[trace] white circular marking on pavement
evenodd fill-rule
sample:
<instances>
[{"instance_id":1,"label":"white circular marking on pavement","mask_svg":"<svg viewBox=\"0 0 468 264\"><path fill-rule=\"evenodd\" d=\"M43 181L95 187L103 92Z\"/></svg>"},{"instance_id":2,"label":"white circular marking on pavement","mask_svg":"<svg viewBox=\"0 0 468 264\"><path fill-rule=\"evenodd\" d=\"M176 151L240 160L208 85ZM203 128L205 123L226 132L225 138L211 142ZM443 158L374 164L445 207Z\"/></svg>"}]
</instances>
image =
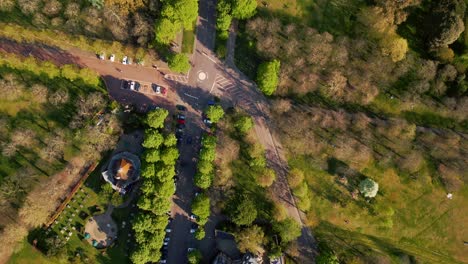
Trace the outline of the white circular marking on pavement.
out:
<instances>
[{"instance_id":1,"label":"white circular marking on pavement","mask_svg":"<svg viewBox=\"0 0 468 264\"><path fill-rule=\"evenodd\" d=\"M206 80L207 76L207 74L205 72L201 71L199 71L198 74L198 78L201 82L202 81Z\"/></svg>"}]
</instances>

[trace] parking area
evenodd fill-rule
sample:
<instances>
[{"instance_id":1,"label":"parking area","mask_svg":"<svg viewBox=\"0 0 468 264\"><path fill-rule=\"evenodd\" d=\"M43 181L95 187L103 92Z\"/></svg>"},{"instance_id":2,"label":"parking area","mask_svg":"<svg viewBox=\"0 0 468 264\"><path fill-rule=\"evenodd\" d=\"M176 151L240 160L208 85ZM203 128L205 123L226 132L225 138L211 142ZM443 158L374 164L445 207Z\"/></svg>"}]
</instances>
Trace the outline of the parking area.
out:
<instances>
[{"instance_id":1,"label":"parking area","mask_svg":"<svg viewBox=\"0 0 468 264\"><path fill-rule=\"evenodd\" d=\"M166 96L168 92L168 88L162 86L157 84L143 81L133 80L128 80L122 79L120 84L120 88L124 90L128 90L138 92L145 94L153 95Z\"/></svg>"}]
</instances>

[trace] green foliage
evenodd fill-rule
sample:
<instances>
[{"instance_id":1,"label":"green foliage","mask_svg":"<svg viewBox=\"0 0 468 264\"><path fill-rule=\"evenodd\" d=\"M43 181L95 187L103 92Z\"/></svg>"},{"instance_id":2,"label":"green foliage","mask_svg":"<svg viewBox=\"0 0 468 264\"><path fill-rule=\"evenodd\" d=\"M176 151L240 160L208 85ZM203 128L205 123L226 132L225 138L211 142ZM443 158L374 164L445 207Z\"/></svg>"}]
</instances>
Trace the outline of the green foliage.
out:
<instances>
[{"instance_id":1,"label":"green foliage","mask_svg":"<svg viewBox=\"0 0 468 264\"><path fill-rule=\"evenodd\" d=\"M160 151L157 149L145 149L144 153L143 154L143 158L146 162L151 163L157 162L158 161L161 159L160 155ZM154 171L153 174L154 176Z\"/></svg>"},{"instance_id":2,"label":"green foliage","mask_svg":"<svg viewBox=\"0 0 468 264\"><path fill-rule=\"evenodd\" d=\"M169 19L165 18L163 18L156 21L155 28L156 42L159 43L164 44L168 44L173 40L180 29L181 25L177 22L174 22Z\"/></svg>"},{"instance_id":3,"label":"green foliage","mask_svg":"<svg viewBox=\"0 0 468 264\"><path fill-rule=\"evenodd\" d=\"M155 172L155 167L153 163L151 163L143 162L141 168L141 176L144 178L152 178L155 176L156 170Z\"/></svg>"},{"instance_id":4,"label":"green foliage","mask_svg":"<svg viewBox=\"0 0 468 264\"><path fill-rule=\"evenodd\" d=\"M212 163L208 161L204 160L200 160L197 167L199 172L202 174L209 174L213 172L214 168Z\"/></svg>"},{"instance_id":5,"label":"green foliage","mask_svg":"<svg viewBox=\"0 0 468 264\"><path fill-rule=\"evenodd\" d=\"M200 173L196 173L194 177L194 182L197 187L204 189L208 189L211 185L214 177L212 173L207 174L203 174L199 172Z\"/></svg>"},{"instance_id":6,"label":"green foliage","mask_svg":"<svg viewBox=\"0 0 468 264\"><path fill-rule=\"evenodd\" d=\"M147 115L146 120L146 124L152 128L158 129L163 127L164 126L164 122L167 117L169 113L166 109L159 108L149 112Z\"/></svg>"},{"instance_id":7,"label":"green foliage","mask_svg":"<svg viewBox=\"0 0 468 264\"><path fill-rule=\"evenodd\" d=\"M202 255L200 251L196 249L197 250L191 251L193 252L188 253L188 263L191 264L197 264L201 263Z\"/></svg>"},{"instance_id":8,"label":"green foliage","mask_svg":"<svg viewBox=\"0 0 468 264\"><path fill-rule=\"evenodd\" d=\"M248 132L253 126L253 121L251 117L249 116L240 116L235 122L234 126L237 130L239 133L244 134Z\"/></svg>"},{"instance_id":9,"label":"green foliage","mask_svg":"<svg viewBox=\"0 0 468 264\"><path fill-rule=\"evenodd\" d=\"M257 1L255 0L234 0L232 3L232 15L234 18L241 19L247 19L253 16L255 13L257 5Z\"/></svg>"},{"instance_id":10,"label":"green foliage","mask_svg":"<svg viewBox=\"0 0 468 264\"><path fill-rule=\"evenodd\" d=\"M184 28L189 30L193 29L193 23L198 15L198 2L195 0L173 0L171 1L163 2L164 4L163 8L161 13L163 17L165 17L172 21L175 21L181 24Z\"/></svg>"},{"instance_id":11,"label":"green foliage","mask_svg":"<svg viewBox=\"0 0 468 264\"><path fill-rule=\"evenodd\" d=\"M203 148L202 149L200 152L200 160L211 162L213 162L215 159L216 154L216 150L212 148L205 148L207 147Z\"/></svg>"},{"instance_id":12,"label":"green foliage","mask_svg":"<svg viewBox=\"0 0 468 264\"><path fill-rule=\"evenodd\" d=\"M215 136L207 135L208 136L204 136L202 140L202 146L205 148L216 148L216 144L217 140Z\"/></svg>"},{"instance_id":13,"label":"green foliage","mask_svg":"<svg viewBox=\"0 0 468 264\"><path fill-rule=\"evenodd\" d=\"M367 178L359 183L359 191L366 197L371 198L375 197L378 191L379 187L378 183L369 178Z\"/></svg>"},{"instance_id":14,"label":"green foliage","mask_svg":"<svg viewBox=\"0 0 468 264\"><path fill-rule=\"evenodd\" d=\"M132 229L137 233L138 233L146 232L153 233L164 230L168 223L168 221L167 217L163 216L158 216L150 214L138 214L133 223Z\"/></svg>"},{"instance_id":15,"label":"green foliage","mask_svg":"<svg viewBox=\"0 0 468 264\"><path fill-rule=\"evenodd\" d=\"M87 0L92 6L98 8L98 9L102 8L104 4L104 0Z\"/></svg>"},{"instance_id":16,"label":"green foliage","mask_svg":"<svg viewBox=\"0 0 468 264\"><path fill-rule=\"evenodd\" d=\"M175 174L174 166L172 165L168 165L170 166L158 166L157 169L156 176L158 180L162 182L169 181L172 179Z\"/></svg>"},{"instance_id":17,"label":"green foliage","mask_svg":"<svg viewBox=\"0 0 468 264\"><path fill-rule=\"evenodd\" d=\"M260 65L257 72L257 83L261 91L266 95L271 95L275 92L278 85L278 79L280 68L280 60L272 60L274 61L265 62Z\"/></svg>"},{"instance_id":18,"label":"green foliage","mask_svg":"<svg viewBox=\"0 0 468 264\"><path fill-rule=\"evenodd\" d=\"M179 154L178 149L174 147L170 147L163 150L161 154L161 161L166 165L174 165L179 156Z\"/></svg>"},{"instance_id":19,"label":"green foliage","mask_svg":"<svg viewBox=\"0 0 468 264\"><path fill-rule=\"evenodd\" d=\"M206 115L213 123L217 123L224 115L224 111L220 105L212 105L208 107L206 111Z\"/></svg>"},{"instance_id":20,"label":"green foliage","mask_svg":"<svg viewBox=\"0 0 468 264\"><path fill-rule=\"evenodd\" d=\"M282 240L282 242L286 243L294 240L300 236L301 234L301 228L300 224L295 221L295 220L291 218L288 218L284 220L273 224L273 230L278 233Z\"/></svg>"},{"instance_id":21,"label":"green foliage","mask_svg":"<svg viewBox=\"0 0 468 264\"><path fill-rule=\"evenodd\" d=\"M168 147L172 147L176 145L177 141L177 139L175 135L174 134L170 134L166 136L163 145L164 143L164 146Z\"/></svg>"},{"instance_id":22,"label":"green foliage","mask_svg":"<svg viewBox=\"0 0 468 264\"><path fill-rule=\"evenodd\" d=\"M135 251L132 254L130 258L133 264L145 264L149 262L158 262L161 256L161 251L160 253L159 249L155 249L145 244L141 245L139 245Z\"/></svg>"},{"instance_id":23,"label":"green foliage","mask_svg":"<svg viewBox=\"0 0 468 264\"><path fill-rule=\"evenodd\" d=\"M195 237L197 240L201 240L204 239L206 234L205 235L205 230L202 228L198 228L200 229L197 229L195 233Z\"/></svg>"},{"instance_id":24,"label":"green foliage","mask_svg":"<svg viewBox=\"0 0 468 264\"><path fill-rule=\"evenodd\" d=\"M240 202L239 200L236 206L235 205L235 209L233 212L229 212L231 218L234 223L240 226L245 225L250 225L257 217L257 210L256 206L253 201L249 198L248 197L244 197Z\"/></svg>"},{"instance_id":25,"label":"green foliage","mask_svg":"<svg viewBox=\"0 0 468 264\"><path fill-rule=\"evenodd\" d=\"M193 199L191 209L192 207L192 213L198 216L200 220L198 221L203 222L207 220L210 214L210 201L209 197L205 194L200 194Z\"/></svg>"},{"instance_id":26,"label":"green foliage","mask_svg":"<svg viewBox=\"0 0 468 264\"><path fill-rule=\"evenodd\" d=\"M190 69L191 68L188 56L185 54L179 54L181 53L172 55L168 58L168 62L169 68L173 71L183 73L187 73Z\"/></svg>"},{"instance_id":27,"label":"green foliage","mask_svg":"<svg viewBox=\"0 0 468 264\"><path fill-rule=\"evenodd\" d=\"M158 196L162 198L171 197L175 192L175 186L173 182L171 181L168 181L164 182L159 182L159 183L155 185L155 195Z\"/></svg>"},{"instance_id":28,"label":"green foliage","mask_svg":"<svg viewBox=\"0 0 468 264\"><path fill-rule=\"evenodd\" d=\"M276 178L276 174L274 170L270 168L265 168L257 175L256 180L257 184L262 187L268 187L272 185Z\"/></svg>"},{"instance_id":29,"label":"green foliage","mask_svg":"<svg viewBox=\"0 0 468 264\"><path fill-rule=\"evenodd\" d=\"M145 138L142 144L143 147L148 148L157 148L162 144L164 139L163 137L158 131L150 129L147 129L145 134Z\"/></svg>"}]
</instances>

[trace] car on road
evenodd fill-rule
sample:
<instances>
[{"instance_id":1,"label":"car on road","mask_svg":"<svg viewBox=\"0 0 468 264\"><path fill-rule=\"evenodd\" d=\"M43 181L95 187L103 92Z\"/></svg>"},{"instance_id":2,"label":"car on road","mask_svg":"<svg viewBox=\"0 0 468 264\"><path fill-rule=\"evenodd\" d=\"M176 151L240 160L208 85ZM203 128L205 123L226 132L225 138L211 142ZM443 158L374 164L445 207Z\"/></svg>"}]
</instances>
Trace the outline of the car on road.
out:
<instances>
[{"instance_id":1,"label":"car on road","mask_svg":"<svg viewBox=\"0 0 468 264\"><path fill-rule=\"evenodd\" d=\"M185 129L186 125L185 127L185 124L178 124L177 123L176 128L181 129Z\"/></svg>"},{"instance_id":2,"label":"car on road","mask_svg":"<svg viewBox=\"0 0 468 264\"><path fill-rule=\"evenodd\" d=\"M182 111L186 111L187 109L185 106L181 105L176 105L177 110Z\"/></svg>"},{"instance_id":3,"label":"car on road","mask_svg":"<svg viewBox=\"0 0 468 264\"><path fill-rule=\"evenodd\" d=\"M192 142L192 137L190 136L188 136L186 140L186 144L191 144Z\"/></svg>"}]
</instances>

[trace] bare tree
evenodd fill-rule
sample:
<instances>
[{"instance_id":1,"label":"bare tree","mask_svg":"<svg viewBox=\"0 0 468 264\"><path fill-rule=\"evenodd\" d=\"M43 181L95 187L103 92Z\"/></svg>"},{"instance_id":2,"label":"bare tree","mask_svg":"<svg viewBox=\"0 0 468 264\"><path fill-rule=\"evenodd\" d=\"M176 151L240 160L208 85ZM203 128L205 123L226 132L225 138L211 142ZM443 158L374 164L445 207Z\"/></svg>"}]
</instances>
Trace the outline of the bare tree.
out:
<instances>
[{"instance_id":1,"label":"bare tree","mask_svg":"<svg viewBox=\"0 0 468 264\"><path fill-rule=\"evenodd\" d=\"M63 89L60 89L58 90L50 95L49 94L49 99L48 99L50 103L56 106L60 104L63 104L68 102L69 98L69 94L67 90Z\"/></svg>"},{"instance_id":2,"label":"bare tree","mask_svg":"<svg viewBox=\"0 0 468 264\"><path fill-rule=\"evenodd\" d=\"M67 18L73 18L77 17L80 13L80 5L78 3L74 2L69 2L67 6L64 13Z\"/></svg>"},{"instance_id":3,"label":"bare tree","mask_svg":"<svg viewBox=\"0 0 468 264\"><path fill-rule=\"evenodd\" d=\"M19 4L20 9L24 14L29 15L34 13L38 10L40 2L40 0L17 0L18 6Z\"/></svg>"},{"instance_id":4,"label":"bare tree","mask_svg":"<svg viewBox=\"0 0 468 264\"><path fill-rule=\"evenodd\" d=\"M34 84L31 88L31 92L33 96L33 100L34 100L39 103L43 103L47 102L48 88L41 84Z\"/></svg>"},{"instance_id":5,"label":"bare tree","mask_svg":"<svg viewBox=\"0 0 468 264\"><path fill-rule=\"evenodd\" d=\"M62 8L62 3L56 0L47 0L44 5L42 11L44 14L50 17L59 14Z\"/></svg>"}]
</instances>

